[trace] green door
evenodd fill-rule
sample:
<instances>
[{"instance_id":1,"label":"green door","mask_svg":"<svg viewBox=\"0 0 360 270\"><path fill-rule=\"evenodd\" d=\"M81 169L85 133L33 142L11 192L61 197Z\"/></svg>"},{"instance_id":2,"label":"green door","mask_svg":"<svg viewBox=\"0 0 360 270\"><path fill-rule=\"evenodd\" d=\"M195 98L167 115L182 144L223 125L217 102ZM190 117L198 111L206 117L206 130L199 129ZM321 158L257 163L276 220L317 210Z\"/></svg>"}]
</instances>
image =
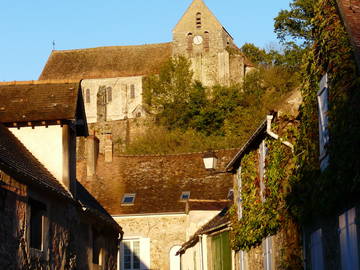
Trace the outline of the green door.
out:
<instances>
[{"instance_id":1,"label":"green door","mask_svg":"<svg viewBox=\"0 0 360 270\"><path fill-rule=\"evenodd\" d=\"M232 266L231 257L231 251L229 239L229 232L225 232L221 233L212 237L212 258L213 270L231 270L231 264Z\"/></svg>"}]
</instances>

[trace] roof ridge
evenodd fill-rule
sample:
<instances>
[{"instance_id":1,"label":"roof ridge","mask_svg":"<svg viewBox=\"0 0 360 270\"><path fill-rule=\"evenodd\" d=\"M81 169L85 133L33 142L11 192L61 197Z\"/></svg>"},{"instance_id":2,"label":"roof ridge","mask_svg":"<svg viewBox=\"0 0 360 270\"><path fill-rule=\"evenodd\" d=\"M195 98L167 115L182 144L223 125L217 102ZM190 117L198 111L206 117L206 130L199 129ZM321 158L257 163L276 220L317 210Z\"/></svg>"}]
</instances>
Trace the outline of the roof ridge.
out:
<instances>
[{"instance_id":1,"label":"roof ridge","mask_svg":"<svg viewBox=\"0 0 360 270\"><path fill-rule=\"evenodd\" d=\"M148 47L152 47L164 45L168 45L172 44L171 40L170 42L158 43L142 44L132 45L128 45L110 46L103 46L87 48L74 49L60 50L54 50L53 49L52 54L54 53L73 52L90 51L94 50L93 51L104 49L117 48L131 48Z\"/></svg>"},{"instance_id":2,"label":"roof ridge","mask_svg":"<svg viewBox=\"0 0 360 270\"><path fill-rule=\"evenodd\" d=\"M80 80L68 79L53 79L49 80L36 80L20 81L16 81L0 82L0 86L3 85L33 85L52 84L67 84L76 83L80 83Z\"/></svg>"},{"instance_id":3,"label":"roof ridge","mask_svg":"<svg viewBox=\"0 0 360 270\"><path fill-rule=\"evenodd\" d=\"M153 157L172 156L179 156L197 154L204 154L209 151L209 150L203 150L205 151L189 152L180 153L168 154L138 154L134 155L128 154L119 154L115 156L119 157ZM216 153L223 151L228 151L239 150L242 148L240 147L235 147L231 148L225 148L213 150L210 150Z\"/></svg>"}]
</instances>

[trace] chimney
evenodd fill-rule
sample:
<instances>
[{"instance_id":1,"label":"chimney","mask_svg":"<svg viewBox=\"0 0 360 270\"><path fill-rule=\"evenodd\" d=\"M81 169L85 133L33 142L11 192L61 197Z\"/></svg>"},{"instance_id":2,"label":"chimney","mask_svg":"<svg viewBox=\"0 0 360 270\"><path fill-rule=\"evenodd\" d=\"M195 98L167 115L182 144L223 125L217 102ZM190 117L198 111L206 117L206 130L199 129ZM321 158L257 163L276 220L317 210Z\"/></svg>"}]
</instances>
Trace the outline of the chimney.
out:
<instances>
[{"instance_id":1,"label":"chimney","mask_svg":"<svg viewBox=\"0 0 360 270\"><path fill-rule=\"evenodd\" d=\"M86 140L87 162L87 175L88 177L93 176L96 174L96 166L99 150L99 139L95 136L91 135L93 136L88 136Z\"/></svg>"},{"instance_id":2,"label":"chimney","mask_svg":"<svg viewBox=\"0 0 360 270\"><path fill-rule=\"evenodd\" d=\"M111 133L107 133L106 135L105 133L105 162L110 163L112 162L113 156L113 150L112 135Z\"/></svg>"}]
</instances>

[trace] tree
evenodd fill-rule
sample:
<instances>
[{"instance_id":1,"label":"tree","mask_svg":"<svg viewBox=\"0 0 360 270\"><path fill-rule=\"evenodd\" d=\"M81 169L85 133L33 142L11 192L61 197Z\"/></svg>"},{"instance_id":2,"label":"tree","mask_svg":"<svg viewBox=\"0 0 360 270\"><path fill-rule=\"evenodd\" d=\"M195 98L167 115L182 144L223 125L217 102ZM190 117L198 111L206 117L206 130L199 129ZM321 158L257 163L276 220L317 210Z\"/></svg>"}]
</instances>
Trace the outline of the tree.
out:
<instances>
[{"instance_id":1,"label":"tree","mask_svg":"<svg viewBox=\"0 0 360 270\"><path fill-rule=\"evenodd\" d=\"M314 10L317 0L294 0L290 5L290 10L281 10L278 15L274 20L274 30L278 37L282 43L286 43L290 41L300 41L304 45L305 45L313 40L312 33L312 27L311 20L314 16Z\"/></svg>"}]
</instances>

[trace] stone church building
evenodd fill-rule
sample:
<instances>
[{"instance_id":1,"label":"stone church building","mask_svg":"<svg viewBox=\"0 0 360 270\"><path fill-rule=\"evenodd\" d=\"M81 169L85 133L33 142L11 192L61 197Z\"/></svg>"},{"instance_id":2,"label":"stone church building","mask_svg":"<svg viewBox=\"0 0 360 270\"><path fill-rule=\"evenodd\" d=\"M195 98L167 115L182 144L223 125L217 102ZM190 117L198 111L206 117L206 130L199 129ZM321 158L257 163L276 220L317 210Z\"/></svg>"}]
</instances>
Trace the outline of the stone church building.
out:
<instances>
[{"instance_id":1,"label":"stone church building","mask_svg":"<svg viewBox=\"0 0 360 270\"><path fill-rule=\"evenodd\" d=\"M234 44L234 40L202 0L194 0L173 30L173 41L166 43L131 46L118 46L58 51L53 50L40 76L39 80L52 80L56 79L69 80L82 80L81 84L85 101L87 119L89 123L136 118L143 116L145 112L142 106L142 78L148 75L157 74L162 66L170 57L178 55L187 56L191 61L195 79L201 81L204 85L209 86L217 84L228 85L241 82L250 64L245 58L238 47Z\"/></svg>"}]
</instances>

